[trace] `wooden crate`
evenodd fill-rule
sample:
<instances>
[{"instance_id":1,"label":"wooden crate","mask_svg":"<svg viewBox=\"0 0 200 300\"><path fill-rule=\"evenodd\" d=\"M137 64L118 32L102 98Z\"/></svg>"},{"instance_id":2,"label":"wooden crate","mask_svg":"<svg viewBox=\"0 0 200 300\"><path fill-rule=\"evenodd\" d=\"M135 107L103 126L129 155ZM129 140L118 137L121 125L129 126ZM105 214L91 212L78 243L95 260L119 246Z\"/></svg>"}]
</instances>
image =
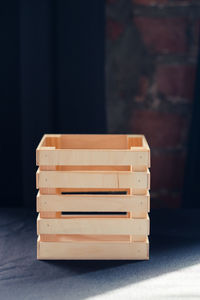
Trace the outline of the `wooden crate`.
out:
<instances>
[{"instance_id":1,"label":"wooden crate","mask_svg":"<svg viewBox=\"0 0 200 300\"><path fill-rule=\"evenodd\" d=\"M149 147L144 136L140 135L44 135L36 151L36 162L39 167L36 174L36 179L38 191L37 200L37 209L39 213L37 221L37 232L38 236L37 249L37 259L149 259L149 219L148 214L150 207L149 191L150 187L150 152Z\"/></svg>"}]
</instances>

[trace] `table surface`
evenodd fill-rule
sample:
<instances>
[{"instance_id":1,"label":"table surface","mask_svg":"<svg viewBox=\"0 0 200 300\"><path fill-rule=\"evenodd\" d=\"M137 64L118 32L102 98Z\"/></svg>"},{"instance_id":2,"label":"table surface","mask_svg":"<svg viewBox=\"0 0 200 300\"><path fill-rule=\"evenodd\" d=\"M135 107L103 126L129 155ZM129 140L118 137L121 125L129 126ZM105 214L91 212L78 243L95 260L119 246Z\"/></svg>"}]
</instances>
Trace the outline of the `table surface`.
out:
<instances>
[{"instance_id":1,"label":"table surface","mask_svg":"<svg viewBox=\"0 0 200 300\"><path fill-rule=\"evenodd\" d=\"M0 299L20 299L85 299L200 299L200 211L155 211L151 213L150 261L36 261L36 215L29 210L12 208L14 209L1 209L0 216Z\"/></svg>"}]
</instances>

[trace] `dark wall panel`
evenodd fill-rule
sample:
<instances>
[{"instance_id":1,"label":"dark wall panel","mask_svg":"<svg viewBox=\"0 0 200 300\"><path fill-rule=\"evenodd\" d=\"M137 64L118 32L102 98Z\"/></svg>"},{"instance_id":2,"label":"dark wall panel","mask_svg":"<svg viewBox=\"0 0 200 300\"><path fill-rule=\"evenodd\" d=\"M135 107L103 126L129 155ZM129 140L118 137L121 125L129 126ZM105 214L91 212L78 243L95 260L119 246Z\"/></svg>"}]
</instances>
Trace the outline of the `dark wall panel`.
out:
<instances>
[{"instance_id":1,"label":"dark wall panel","mask_svg":"<svg viewBox=\"0 0 200 300\"><path fill-rule=\"evenodd\" d=\"M34 206L36 193L35 184L35 150L38 143L44 133L93 133L106 132L104 87L104 1L74 1L23 0L19 1L10 1L1 5L1 47L0 51L1 67L1 127L2 137L1 141L2 175L1 181L3 193L1 200L1 205L19 205Z\"/></svg>"},{"instance_id":2,"label":"dark wall panel","mask_svg":"<svg viewBox=\"0 0 200 300\"><path fill-rule=\"evenodd\" d=\"M104 94L104 11L104 1L96 1L91 0L87 1L76 1L76 4L72 1L58 1L56 9L57 11L57 18L56 29L57 47L56 51L57 57L57 103L58 117L57 122L59 131L75 133L77 132L84 133L90 133L105 132L105 117Z\"/></svg>"},{"instance_id":3,"label":"dark wall panel","mask_svg":"<svg viewBox=\"0 0 200 300\"><path fill-rule=\"evenodd\" d=\"M13 205L22 203L21 190L21 159L20 146L21 138L20 131L21 121L19 115L20 115L19 96L19 33L19 5L18 1L1 1L0 6L0 103L1 107L0 112L0 121L1 139L0 146L1 168L0 183L1 181L1 203L5 206Z\"/></svg>"}]
</instances>

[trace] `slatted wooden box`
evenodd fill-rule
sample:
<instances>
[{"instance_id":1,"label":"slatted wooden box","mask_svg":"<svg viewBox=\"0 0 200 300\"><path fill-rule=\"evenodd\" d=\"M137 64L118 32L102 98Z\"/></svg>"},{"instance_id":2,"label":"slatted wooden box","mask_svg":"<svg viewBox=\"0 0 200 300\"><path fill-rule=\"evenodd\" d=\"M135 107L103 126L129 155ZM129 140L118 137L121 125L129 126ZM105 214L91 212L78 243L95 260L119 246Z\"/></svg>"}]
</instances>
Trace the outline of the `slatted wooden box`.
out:
<instances>
[{"instance_id":1,"label":"slatted wooden box","mask_svg":"<svg viewBox=\"0 0 200 300\"><path fill-rule=\"evenodd\" d=\"M37 221L37 232L38 236L37 249L37 259L149 259L149 219L148 215L150 204L149 194L150 182L150 152L149 147L144 136L140 135L44 135L36 151L36 159L38 167L36 178L38 191L37 200L37 209L39 213Z\"/></svg>"}]
</instances>

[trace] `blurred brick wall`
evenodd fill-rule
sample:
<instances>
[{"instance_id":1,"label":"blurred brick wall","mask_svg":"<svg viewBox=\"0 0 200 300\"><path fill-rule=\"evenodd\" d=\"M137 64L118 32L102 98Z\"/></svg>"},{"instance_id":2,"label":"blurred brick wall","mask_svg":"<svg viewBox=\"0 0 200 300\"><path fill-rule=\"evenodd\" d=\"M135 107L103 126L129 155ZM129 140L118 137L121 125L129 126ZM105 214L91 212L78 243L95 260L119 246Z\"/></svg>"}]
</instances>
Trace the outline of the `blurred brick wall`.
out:
<instances>
[{"instance_id":1,"label":"blurred brick wall","mask_svg":"<svg viewBox=\"0 0 200 300\"><path fill-rule=\"evenodd\" d=\"M150 145L152 153L152 166L151 170L152 176L151 185L152 207L179 207L181 203L181 195L183 183L185 160L186 156L188 132L191 116L197 56L198 32L200 16L200 1L162 0L107 0L106 76L107 116L109 133L140 133L145 134Z\"/></svg>"}]
</instances>

